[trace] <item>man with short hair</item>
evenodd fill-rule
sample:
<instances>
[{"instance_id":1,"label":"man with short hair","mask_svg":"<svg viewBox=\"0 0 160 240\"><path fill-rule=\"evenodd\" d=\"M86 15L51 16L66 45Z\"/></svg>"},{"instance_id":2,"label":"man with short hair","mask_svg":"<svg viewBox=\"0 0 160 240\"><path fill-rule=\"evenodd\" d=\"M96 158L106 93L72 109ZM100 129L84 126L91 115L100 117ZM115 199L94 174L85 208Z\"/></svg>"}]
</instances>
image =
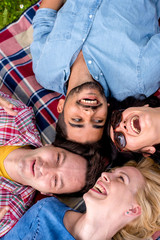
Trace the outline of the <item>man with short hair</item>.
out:
<instances>
[{"instance_id":1,"label":"man with short hair","mask_svg":"<svg viewBox=\"0 0 160 240\"><path fill-rule=\"evenodd\" d=\"M42 146L39 135L35 125L33 110L21 102L17 100L12 99L7 95L1 92L0 123L1 134L0 159L0 208L3 209L0 214L5 214L0 222L0 236L2 236L8 232L17 222L27 209L31 206L35 192L35 189L39 190L42 194L50 195L57 194L78 192L82 194L84 192L94 183L104 166L100 158L97 158L90 155L87 160L82 156L78 155L75 151L67 151L67 143L65 147L66 149L53 145ZM5 206L9 206L9 210L7 209L7 214L6 215L4 209ZM6 114L6 110L11 114Z\"/></svg>"},{"instance_id":2,"label":"man with short hair","mask_svg":"<svg viewBox=\"0 0 160 240\"><path fill-rule=\"evenodd\" d=\"M160 2L155 0L154 1L142 0L124 0L123 2L120 0L92 0L88 1L80 0L67 0L63 6L64 0L43 0L33 22L34 34L34 40L31 46L31 51L33 59L33 68L37 81L45 88L68 95L72 89L84 83L93 82L100 85L104 90L106 98L111 96L121 100L129 96L137 96L142 93L148 96L156 92L160 85L160 70L159 66L160 58L160 38L158 20L160 16ZM104 108L103 116L97 112L99 104L107 109L106 104L97 97L97 93L88 90L71 102L67 110L67 103L63 103L58 112L62 112L64 106L63 116L60 126L62 132L68 139L81 142L82 143L99 141L102 135L104 122L107 114Z\"/></svg>"}]
</instances>

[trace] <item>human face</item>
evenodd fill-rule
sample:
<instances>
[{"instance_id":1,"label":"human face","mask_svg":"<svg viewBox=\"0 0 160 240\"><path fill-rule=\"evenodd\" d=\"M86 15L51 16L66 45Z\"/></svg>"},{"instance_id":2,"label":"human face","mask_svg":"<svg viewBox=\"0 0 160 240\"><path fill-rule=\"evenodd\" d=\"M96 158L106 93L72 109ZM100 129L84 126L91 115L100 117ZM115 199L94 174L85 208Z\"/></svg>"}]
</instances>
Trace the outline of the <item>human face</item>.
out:
<instances>
[{"instance_id":1,"label":"human face","mask_svg":"<svg viewBox=\"0 0 160 240\"><path fill-rule=\"evenodd\" d=\"M124 214L129 209L134 211L134 207L136 203L136 194L139 188L143 188L144 184L145 184L144 179L142 175L136 167L125 166L120 168L117 168L111 172L103 172L93 188L88 191L84 196L85 203L87 208L91 208L98 212L102 218L107 216L107 214L112 215L117 217Z\"/></svg>"},{"instance_id":2,"label":"human face","mask_svg":"<svg viewBox=\"0 0 160 240\"><path fill-rule=\"evenodd\" d=\"M101 139L103 132L106 119L107 115L107 102L105 96L103 92L97 83L89 82L91 83L86 83L74 89L67 97L64 107L64 120L67 127L67 131L68 139L78 142L85 143L91 143L96 142Z\"/></svg>"},{"instance_id":3,"label":"human face","mask_svg":"<svg viewBox=\"0 0 160 240\"><path fill-rule=\"evenodd\" d=\"M121 119L114 130L112 126L110 128L110 135L112 140L119 149L119 144L117 145L117 139L115 135L116 134L118 134L122 144L122 146L121 150L124 151L136 151L143 152L154 153L155 149L154 149L153 145L156 144L157 134L157 124L154 122L156 121L155 114L155 109L150 107L146 105L142 107L131 107L125 110L120 114L122 114Z\"/></svg>"},{"instance_id":4,"label":"human face","mask_svg":"<svg viewBox=\"0 0 160 240\"><path fill-rule=\"evenodd\" d=\"M74 154L61 148L58 148L51 145L47 146L31 150L19 159L18 166L18 170L20 179L20 183L31 186L41 192L46 193L53 193L58 194L75 192L80 190L84 187L86 178L86 173L87 165L86 160L82 157L76 154Z\"/></svg>"}]
</instances>

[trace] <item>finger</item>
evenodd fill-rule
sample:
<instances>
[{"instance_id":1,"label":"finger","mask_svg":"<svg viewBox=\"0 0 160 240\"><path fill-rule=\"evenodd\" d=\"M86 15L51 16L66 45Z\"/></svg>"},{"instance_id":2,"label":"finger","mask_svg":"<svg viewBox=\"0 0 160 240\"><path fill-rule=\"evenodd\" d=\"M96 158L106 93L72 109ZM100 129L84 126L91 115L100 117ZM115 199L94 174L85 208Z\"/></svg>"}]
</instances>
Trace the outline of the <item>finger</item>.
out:
<instances>
[{"instance_id":1,"label":"finger","mask_svg":"<svg viewBox=\"0 0 160 240\"><path fill-rule=\"evenodd\" d=\"M11 108L5 107L2 108L8 113L8 114L12 116L16 116L17 114L17 112Z\"/></svg>"},{"instance_id":2,"label":"finger","mask_svg":"<svg viewBox=\"0 0 160 240\"><path fill-rule=\"evenodd\" d=\"M13 106L11 103L4 98L2 97L0 97L0 106L3 107L7 107L12 108Z\"/></svg>"},{"instance_id":3,"label":"finger","mask_svg":"<svg viewBox=\"0 0 160 240\"><path fill-rule=\"evenodd\" d=\"M5 208L4 206L1 210L0 208L0 221L2 219L9 209L9 207L7 205Z\"/></svg>"}]
</instances>

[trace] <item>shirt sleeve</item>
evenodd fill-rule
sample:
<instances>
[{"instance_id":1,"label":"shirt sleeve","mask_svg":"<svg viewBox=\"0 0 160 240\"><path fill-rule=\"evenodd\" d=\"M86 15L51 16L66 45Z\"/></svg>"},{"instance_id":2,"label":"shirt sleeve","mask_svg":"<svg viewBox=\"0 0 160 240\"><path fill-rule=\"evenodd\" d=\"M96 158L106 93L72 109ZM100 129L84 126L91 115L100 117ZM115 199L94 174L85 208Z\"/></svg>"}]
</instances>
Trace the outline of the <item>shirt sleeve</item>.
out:
<instances>
[{"instance_id":1,"label":"shirt sleeve","mask_svg":"<svg viewBox=\"0 0 160 240\"><path fill-rule=\"evenodd\" d=\"M0 177L0 209L6 207L4 206L9 206L9 210L3 217L0 221L0 238L10 231L28 209L33 203L33 199L35 195L35 189L29 186L24 186L19 184L15 182L13 182L3 177Z\"/></svg>"},{"instance_id":2,"label":"shirt sleeve","mask_svg":"<svg viewBox=\"0 0 160 240\"><path fill-rule=\"evenodd\" d=\"M30 48L31 50L32 57L33 61L33 70L36 68L38 60L39 59L44 47L45 47L46 40L50 33L54 27L55 22L57 14L57 11L47 8L42 8L38 10L33 20L33 30L34 28L33 37L33 41Z\"/></svg>"},{"instance_id":3,"label":"shirt sleeve","mask_svg":"<svg viewBox=\"0 0 160 240\"><path fill-rule=\"evenodd\" d=\"M42 146L40 138L40 135L36 127L36 122L34 113L31 107L26 107L19 111L17 116L15 118L15 125L17 129L18 129L20 134L19 135L17 138L17 141L19 141L21 145L26 145L26 143L30 144L36 147Z\"/></svg>"}]
</instances>

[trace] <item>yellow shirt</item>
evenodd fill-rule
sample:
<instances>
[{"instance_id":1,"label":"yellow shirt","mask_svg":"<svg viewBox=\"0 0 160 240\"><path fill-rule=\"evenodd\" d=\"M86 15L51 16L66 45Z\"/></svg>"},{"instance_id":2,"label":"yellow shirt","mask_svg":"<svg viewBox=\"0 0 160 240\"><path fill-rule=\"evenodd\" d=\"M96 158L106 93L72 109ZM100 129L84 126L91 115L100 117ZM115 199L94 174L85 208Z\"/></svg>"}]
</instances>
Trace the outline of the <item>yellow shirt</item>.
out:
<instances>
[{"instance_id":1,"label":"yellow shirt","mask_svg":"<svg viewBox=\"0 0 160 240\"><path fill-rule=\"evenodd\" d=\"M20 146L0 146L0 176L2 176L8 179L13 181L8 174L4 166L4 161L6 157L7 157L9 153L16 149L22 147Z\"/></svg>"}]
</instances>

